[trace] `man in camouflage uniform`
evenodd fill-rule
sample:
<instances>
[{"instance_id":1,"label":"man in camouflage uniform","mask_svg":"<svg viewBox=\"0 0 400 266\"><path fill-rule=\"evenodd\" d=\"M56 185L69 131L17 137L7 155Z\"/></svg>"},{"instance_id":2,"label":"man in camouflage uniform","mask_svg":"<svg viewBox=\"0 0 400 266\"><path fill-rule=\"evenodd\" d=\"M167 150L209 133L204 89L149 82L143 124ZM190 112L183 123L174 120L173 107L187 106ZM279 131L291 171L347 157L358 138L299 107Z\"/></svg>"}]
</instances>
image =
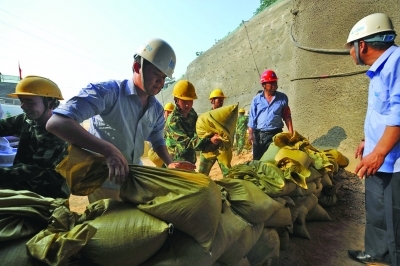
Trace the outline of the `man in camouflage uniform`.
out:
<instances>
[{"instance_id":1,"label":"man in camouflage uniform","mask_svg":"<svg viewBox=\"0 0 400 266\"><path fill-rule=\"evenodd\" d=\"M245 116L245 111L243 108L239 110L239 114L238 119L236 125L236 138L237 150L236 154L239 155L242 151L243 148L246 143L246 135L248 120L248 116Z\"/></svg>"},{"instance_id":2,"label":"man in camouflage uniform","mask_svg":"<svg viewBox=\"0 0 400 266\"><path fill-rule=\"evenodd\" d=\"M193 108L193 100L197 98L193 84L186 80L180 80L174 87L172 95L173 95L176 107L166 121L165 131L164 132L168 151L174 161L187 161L196 164L196 157L195 146L198 139L195 131L196 129L197 114Z\"/></svg>"},{"instance_id":3,"label":"man in camouflage uniform","mask_svg":"<svg viewBox=\"0 0 400 266\"><path fill-rule=\"evenodd\" d=\"M19 145L12 167L0 168L0 189L27 190L31 191L46 197L59 198L68 198L70 194L65 178L53 170L66 151L67 143L46 130L45 125L52 114L52 110L59 105L59 100L63 99L60 90L56 84L50 80L42 77L34 76L27 76L17 84L15 93L9 94L10 97L19 98L24 113L16 116L0 120L0 136L19 136Z\"/></svg>"},{"instance_id":4,"label":"man in camouflage uniform","mask_svg":"<svg viewBox=\"0 0 400 266\"><path fill-rule=\"evenodd\" d=\"M224 177L228 172L231 166L229 161L229 165L225 165L218 160L218 157L222 154L218 150L221 140L216 133L213 137L215 141L212 140L212 138L208 141L210 145L207 145L207 139L205 139L205 143L202 145L206 148L201 149L200 158L199 172L209 176L212 167L217 160L219 165L219 166ZM223 106L224 100L226 98L224 94L220 88L218 88L213 90L210 94L209 98L212 106L212 111ZM225 152L232 153L231 149ZM208 156L204 156L205 153Z\"/></svg>"}]
</instances>

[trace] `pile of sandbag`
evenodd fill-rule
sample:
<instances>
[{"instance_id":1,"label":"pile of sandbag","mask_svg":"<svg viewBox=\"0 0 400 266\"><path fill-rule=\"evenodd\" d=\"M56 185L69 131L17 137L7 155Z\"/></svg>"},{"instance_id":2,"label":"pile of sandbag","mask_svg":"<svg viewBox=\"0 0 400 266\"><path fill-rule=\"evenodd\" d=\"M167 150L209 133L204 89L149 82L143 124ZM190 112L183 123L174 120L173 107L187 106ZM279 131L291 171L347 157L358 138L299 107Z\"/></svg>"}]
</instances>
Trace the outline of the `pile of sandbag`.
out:
<instances>
[{"instance_id":1,"label":"pile of sandbag","mask_svg":"<svg viewBox=\"0 0 400 266\"><path fill-rule=\"evenodd\" d=\"M284 248L287 244L289 234L305 238L310 238L306 225L308 221L331 221L329 215L324 208L334 206L337 201L337 186L333 184L332 179L340 167L348 166L348 159L338 151L333 149L321 151L310 145L307 140L296 131L293 135L282 133L276 135L273 142L259 161L251 161L233 166L226 177L218 182L226 182L225 179L244 180L252 183L263 193L282 203L283 207L278 209L263 222L267 228L274 228L279 232L280 238L286 242L279 245Z\"/></svg>"},{"instance_id":2,"label":"pile of sandbag","mask_svg":"<svg viewBox=\"0 0 400 266\"><path fill-rule=\"evenodd\" d=\"M226 197L229 194L206 175L190 171L131 165L129 176L120 189L121 202L109 199L95 202L87 206L86 211L80 215L70 212L68 208L57 209L49 219L50 225L39 232L27 241L27 249L30 255L39 261L48 265L61 265L77 261L89 265L194 265L235 264L247 262L246 256L264 234L264 222L250 221L235 211L233 205ZM99 156L71 145L68 157L56 169L67 178L72 193L80 195L89 193L101 185L98 179L104 179L108 171ZM251 194L246 186L243 194ZM260 259L254 254L253 261Z\"/></svg>"}]
</instances>

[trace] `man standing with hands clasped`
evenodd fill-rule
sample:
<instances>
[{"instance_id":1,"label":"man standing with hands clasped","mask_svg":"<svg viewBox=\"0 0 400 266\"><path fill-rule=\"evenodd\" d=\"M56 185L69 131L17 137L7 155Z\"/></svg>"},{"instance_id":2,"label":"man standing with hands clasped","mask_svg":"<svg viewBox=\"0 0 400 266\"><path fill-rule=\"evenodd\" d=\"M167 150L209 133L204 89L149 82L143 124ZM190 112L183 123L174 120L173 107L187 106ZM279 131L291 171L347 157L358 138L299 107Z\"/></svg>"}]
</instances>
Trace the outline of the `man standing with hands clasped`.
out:
<instances>
[{"instance_id":1,"label":"man standing with hands clasped","mask_svg":"<svg viewBox=\"0 0 400 266\"><path fill-rule=\"evenodd\" d=\"M400 133L400 48L393 43L396 36L390 17L382 13L375 13L363 18L354 25L349 34L346 45L350 50L350 54L356 64L371 66L366 73L370 80L367 111L364 126L364 133L365 137L359 145L356 151L355 158L360 157L361 161L354 170L361 179L365 178L365 200L366 220L364 241L365 251L359 250L349 250L348 254L351 259L364 263L383 261L392 265L400 265Z\"/></svg>"}]
</instances>

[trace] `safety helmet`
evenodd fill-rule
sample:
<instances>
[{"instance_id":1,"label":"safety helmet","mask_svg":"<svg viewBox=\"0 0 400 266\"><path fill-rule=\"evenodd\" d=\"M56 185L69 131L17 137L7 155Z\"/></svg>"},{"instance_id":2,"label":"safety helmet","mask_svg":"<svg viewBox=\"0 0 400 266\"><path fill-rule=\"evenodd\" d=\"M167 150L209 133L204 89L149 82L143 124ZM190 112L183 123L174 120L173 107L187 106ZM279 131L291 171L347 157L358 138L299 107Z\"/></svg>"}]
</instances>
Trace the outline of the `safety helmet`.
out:
<instances>
[{"instance_id":1,"label":"safety helmet","mask_svg":"<svg viewBox=\"0 0 400 266\"><path fill-rule=\"evenodd\" d=\"M173 90L172 95L177 98L184 100L192 100L197 99L197 95L196 94L195 89L192 83L186 80L179 80L175 85Z\"/></svg>"},{"instance_id":2,"label":"safety helmet","mask_svg":"<svg viewBox=\"0 0 400 266\"><path fill-rule=\"evenodd\" d=\"M8 96L15 98L19 96L38 96L55 98L63 101L63 98L60 90L56 83L46 78L38 76L27 76L18 82L14 93L8 94Z\"/></svg>"},{"instance_id":3,"label":"safety helmet","mask_svg":"<svg viewBox=\"0 0 400 266\"><path fill-rule=\"evenodd\" d=\"M390 18L386 14L380 13L374 13L363 18L356 23L351 30L347 39L345 46L349 47L349 44L357 40L362 39L367 42L389 42L394 41L396 36L392 22ZM378 35L382 32L386 32L387 34ZM369 36L373 38L364 38ZM374 34L376 36L370 36Z\"/></svg>"},{"instance_id":4,"label":"safety helmet","mask_svg":"<svg viewBox=\"0 0 400 266\"><path fill-rule=\"evenodd\" d=\"M140 47L134 57L138 55L150 62L166 75L170 78L172 78L176 63L176 58L175 53L171 46L165 41L160 39L155 38L148 41Z\"/></svg>"},{"instance_id":5,"label":"safety helmet","mask_svg":"<svg viewBox=\"0 0 400 266\"><path fill-rule=\"evenodd\" d=\"M172 112L173 111L175 107L174 104L170 103L166 103L168 104L165 104L164 109L164 111L171 111Z\"/></svg>"},{"instance_id":6,"label":"safety helmet","mask_svg":"<svg viewBox=\"0 0 400 266\"><path fill-rule=\"evenodd\" d=\"M217 88L215 89L210 93L209 98L210 100L214 98L226 98L226 97L220 88Z\"/></svg>"},{"instance_id":7,"label":"safety helmet","mask_svg":"<svg viewBox=\"0 0 400 266\"><path fill-rule=\"evenodd\" d=\"M245 109L241 108L240 110L239 108L239 113L245 113Z\"/></svg>"},{"instance_id":8,"label":"safety helmet","mask_svg":"<svg viewBox=\"0 0 400 266\"><path fill-rule=\"evenodd\" d=\"M268 69L264 71L261 76L260 81L261 84L266 82L270 82L277 81L278 79L278 78L273 70L270 70Z\"/></svg>"}]
</instances>

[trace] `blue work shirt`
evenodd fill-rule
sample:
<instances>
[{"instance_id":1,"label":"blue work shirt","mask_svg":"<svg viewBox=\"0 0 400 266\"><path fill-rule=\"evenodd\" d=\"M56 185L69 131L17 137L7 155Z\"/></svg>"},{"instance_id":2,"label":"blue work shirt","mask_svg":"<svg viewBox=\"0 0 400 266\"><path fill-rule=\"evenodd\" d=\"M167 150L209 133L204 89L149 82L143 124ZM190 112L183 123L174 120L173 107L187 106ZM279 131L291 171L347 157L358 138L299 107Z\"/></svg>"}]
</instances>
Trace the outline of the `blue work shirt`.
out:
<instances>
[{"instance_id":1,"label":"blue work shirt","mask_svg":"<svg viewBox=\"0 0 400 266\"><path fill-rule=\"evenodd\" d=\"M163 114L163 107L154 96L149 96L149 107L144 111L140 98L137 94L137 89L131 80L118 81L112 80L105 82L94 84L90 84L85 88L81 90L79 94L66 102L53 111L56 114L67 116L75 120L80 123L89 118L90 118L90 125L89 132L94 135L115 145L121 152L130 164L142 164L140 158L143 154L144 150L144 143L146 140L150 141L154 149L165 144L163 130L165 122ZM120 187L108 180L102 186L116 189Z\"/></svg>"},{"instance_id":2,"label":"blue work shirt","mask_svg":"<svg viewBox=\"0 0 400 266\"><path fill-rule=\"evenodd\" d=\"M400 126L400 47L393 46L388 49L375 61L366 74L370 79L368 98L368 104L366 117L364 127L365 139L364 156L368 155L375 147L385 131L386 126ZM397 143L386 157L383 164L378 171L389 173L400 172L400 143Z\"/></svg>"},{"instance_id":3,"label":"blue work shirt","mask_svg":"<svg viewBox=\"0 0 400 266\"><path fill-rule=\"evenodd\" d=\"M249 114L249 118L248 127L264 131L276 130L277 129L282 129L284 126L282 119L282 114L284 107L288 106L288 99L287 95L281 92L277 91L271 103L268 102L264 95L264 92L258 94L253 98L250 109Z\"/></svg>"}]
</instances>

